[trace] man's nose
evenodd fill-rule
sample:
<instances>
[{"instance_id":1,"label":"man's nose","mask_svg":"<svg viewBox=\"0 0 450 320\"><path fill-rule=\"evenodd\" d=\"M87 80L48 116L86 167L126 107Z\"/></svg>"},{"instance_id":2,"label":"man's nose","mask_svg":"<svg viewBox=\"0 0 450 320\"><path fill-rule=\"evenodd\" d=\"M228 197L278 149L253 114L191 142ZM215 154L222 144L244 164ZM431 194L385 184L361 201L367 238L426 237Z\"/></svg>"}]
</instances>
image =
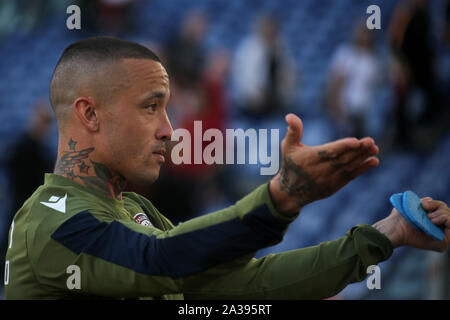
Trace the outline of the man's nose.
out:
<instances>
[{"instance_id":1,"label":"man's nose","mask_svg":"<svg viewBox=\"0 0 450 320\"><path fill-rule=\"evenodd\" d=\"M166 141L170 140L173 132L173 128L172 127L169 119L166 113L162 115L161 124L157 132L157 139L161 140Z\"/></svg>"}]
</instances>

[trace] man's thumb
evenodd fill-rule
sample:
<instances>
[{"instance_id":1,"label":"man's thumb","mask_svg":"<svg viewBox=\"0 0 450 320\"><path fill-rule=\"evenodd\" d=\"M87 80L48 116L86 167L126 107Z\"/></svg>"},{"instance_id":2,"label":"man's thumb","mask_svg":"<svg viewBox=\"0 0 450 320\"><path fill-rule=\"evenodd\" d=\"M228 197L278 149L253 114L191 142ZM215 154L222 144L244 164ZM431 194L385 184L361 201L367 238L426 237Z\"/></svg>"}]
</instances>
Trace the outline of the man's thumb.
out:
<instances>
[{"instance_id":1,"label":"man's thumb","mask_svg":"<svg viewBox=\"0 0 450 320\"><path fill-rule=\"evenodd\" d=\"M288 125L288 130L285 137L285 142L289 145L300 145L302 137L303 131L303 126L302 122L300 118L294 114L290 113L290 114L286 115L285 119Z\"/></svg>"}]
</instances>

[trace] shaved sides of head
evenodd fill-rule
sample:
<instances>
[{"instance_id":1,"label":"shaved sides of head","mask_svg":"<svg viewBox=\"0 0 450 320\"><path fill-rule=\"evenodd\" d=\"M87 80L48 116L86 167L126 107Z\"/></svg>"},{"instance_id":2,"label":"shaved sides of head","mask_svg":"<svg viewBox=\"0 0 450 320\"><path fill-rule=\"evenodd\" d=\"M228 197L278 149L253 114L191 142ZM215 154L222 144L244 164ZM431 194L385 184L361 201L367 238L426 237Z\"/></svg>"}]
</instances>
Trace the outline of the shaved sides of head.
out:
<instances>
[{"instance_id":1,"label":"shaved sides of head","mask_svg":"<svg viewBox=\"0 0 450 320\"><path fill-rule=\"evenodd\" d=\"M50 84L50 101L60 127L65 121L65 117L73 102L81 95L86 94L100 102L105 103L107 99L111 97L115 91L123 87L123 83L111 83L111 75L115 72L120 72L120 66L119 62L123 59L131 58L140 59L149 59L160 62L160 59L149 49L135 42L123 40L111 37L95 37L83 39L68 46L62 54L55 68Z\"/></svg>"}]
</instances>

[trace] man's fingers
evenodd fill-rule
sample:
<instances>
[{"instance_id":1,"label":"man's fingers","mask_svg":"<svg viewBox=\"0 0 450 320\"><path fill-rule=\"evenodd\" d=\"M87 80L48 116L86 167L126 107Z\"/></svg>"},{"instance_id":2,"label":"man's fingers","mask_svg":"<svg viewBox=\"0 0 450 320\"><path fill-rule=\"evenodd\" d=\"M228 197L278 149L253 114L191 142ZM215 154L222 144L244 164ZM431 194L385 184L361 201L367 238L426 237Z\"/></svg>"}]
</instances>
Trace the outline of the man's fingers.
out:
<instances>
[{"instance_id":1,"label":"man's fingers","mask_svg":"<svg viewBox=\"0 0 450 320\"><path fill-rule=\"evenodd\" d=\"M329 160L333 158L337 158L344 153L353 151L358 152L361 147L362 147L361 143L358 139L354 138L346 138L338 140L328 143L327 143L317 147L319 154L323 160Z\"/></svg>"},{"instance_id":2,"label":"man's fingers","mask_svg":"<svg viewBox=\"0 0 450 320\"><path fill-rule=\"evenodd\" d=\"M448 217L444 215L441 215L430 218L430 219L432 223L438 226L445 225L448 223Z\"/></svg>"},{"instance_id":3,"label":"man's fingers","mask_svg":"<svg viewBox=\"0 0 450 320\"><path fill-rule=\"evenodd\" d=\"M433 223L440 225L444 224L448 227L450 227L450 210L447 208L439 208L439 209L430 213L428 213L428 216Z\"/></svg>"},{"instance_id":4,"label":"man's fingers","mask_svg":"<svg viewBox=\"0 0 450 320\"><path fill-rule=\"evenodd\" d=\"M379 164L371 162L376 160L369 160L371 159L376 159L378 162L378 159L373 157L376 155L376 152L371 151L373 152L365 152L361 153L340 169L353 172L359 168L364 164L365 165L369 165L370 168L372 164L373 165L377 166ZM365 162L369 161L369 163Z\"/></svg>"},{"instance_id":5,"label":"man's fingers","mask_svg":"<svg viewBox=\"0 0 450 320\"><path fill-rule=\"evenodd\" d=\"M377 146L373 144L368 144L370 145L365 145L360 149L350 151L343 154L337 159L331 162L333 167L333 163L348 167L347 170L352 170L355 168L366 159L377 154L379 150ZM334 167L338 167L335 164Z\"/></svg>"},{"instance_id":6,"label":"man's fingers","mask_svg":"<svg viewBox=\"0 0 450 320\"><path fill-rule=\"evenodd\" d=\"M365 172L364 168L359 168L362 166L368 166L368 169L378 166L379 159L373 157L378 153L378 146L370 144L361 149L354 151L348 152L343 156L337 159L330 159L330 165L335 169L339 169L343 175L356 176L361 173L353 171L358 170ZM352 158L348 158L350 155Z\"/></svg>"},{"instance_id":7,"label":"man's fingers","mask_svg":"<svg viewBox=\"0 0 450 320\"><path fill-rule=\"evenodd\" d=\"M444 202L436 200L422 200L421 203L422 203L422 207L427 211L435 211L440 208L446 208L447 206Z\"/></svg>"},{"instance_id":8,"label":"man's fingers","mask_svg":"<svg viewBox=\"0 0 450 320\"><path fill-rule=\"evenodd\" d=\"M369 148L376 145L374 140L370 137L367 137L363 138L359 140L361 144L362 147L365 148Z\"/></svg>"},{"instance_id":9,"label":"man's fingers","mask_svg":"<svg viewBox=\"0 0 450 320\"><path fill-rule=\"evenodd\" d=\"M379 164L379 159L375 157L369 157L360 163L355 169L351 170L346 170L344 169L341 173L341 175L346 176L349 178L353 179L378 166Z\"/></svg>"},{"instance_id":10,"label":"man's fingers","mask_svg":"<svg viewBox=\"0 0 450 320\"><path fill-rule=\"evenodd\" d=\"M303 126L302 122L300 118L294 114L290 113L285 118L286 121L288 125L288 130L285 137L285 142L289 145L299 145L301 142L303 131Z\"/></svg>"}]
</instances>

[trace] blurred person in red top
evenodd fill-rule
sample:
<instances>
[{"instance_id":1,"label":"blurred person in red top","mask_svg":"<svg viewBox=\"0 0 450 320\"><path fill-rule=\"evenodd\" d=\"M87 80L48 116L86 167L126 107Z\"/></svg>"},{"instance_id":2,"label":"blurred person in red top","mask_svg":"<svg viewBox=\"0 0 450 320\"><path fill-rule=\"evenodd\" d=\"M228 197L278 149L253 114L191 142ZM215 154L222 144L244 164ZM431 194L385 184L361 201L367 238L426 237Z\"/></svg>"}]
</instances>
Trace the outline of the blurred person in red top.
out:
<instances>
[{"instance_id":1,"label":"blurred person in red top","mask_svg":"<svg viewBox=\"0 0 450 320\"><path fill-rule=\"evenodd\" d=\"M180 120L179 118L178 126L188 130L191 135L191 150L194 150L194 121L201 121L202 134L209 129L219 129L224 136L228 117L225 79L227 74L229 57L228 53L223 49L218 49L209 56L206 64L206 68L199 83L196 99L191 101L199 103L191 108L183 108L184 112ZM193 176L209 170L215 170L214 166L207 165L203 164L196 165L182 164L172 167L176 174ZM202 149L211 142L203 141L202 145ZM191 163L194 163L194 157L192 153Z\"/></svg>"},{"instance_id":2,"label":"blurred person in red top","mask_svg":"<svg viewBox=\"0 0 450 320\"><path fill-rule=\"evenodd\" d=\"M172 87L171 110L171 118L175 128L185 128L191 135L191 150L194 150L194 129L195 121L201 121L201 134L210 129L219 129L225 136L225 129L228 122L227 92L225 83L228 71L229 55L225 49L217 49L208 56L205 63L205 69L199 77L199 81L194 86L184 87L179 83ZM224 193L221 182L224 168L220 165L210 165L203 162L194 165L194 156L192 152L190 164L183 163L176 166L171 160L163 170L159 179L153 186L149 196L156 204L167 212L177 213L177 216L170 216L176 221L181 221L201 212L205 212L209 209L216 206L224 201ZM202 150L211 142L202 141ZM171 200L175 193L178 200L175 202ZM167 154L171 154L170 148Z\"/></svg>"}]
</instances>

